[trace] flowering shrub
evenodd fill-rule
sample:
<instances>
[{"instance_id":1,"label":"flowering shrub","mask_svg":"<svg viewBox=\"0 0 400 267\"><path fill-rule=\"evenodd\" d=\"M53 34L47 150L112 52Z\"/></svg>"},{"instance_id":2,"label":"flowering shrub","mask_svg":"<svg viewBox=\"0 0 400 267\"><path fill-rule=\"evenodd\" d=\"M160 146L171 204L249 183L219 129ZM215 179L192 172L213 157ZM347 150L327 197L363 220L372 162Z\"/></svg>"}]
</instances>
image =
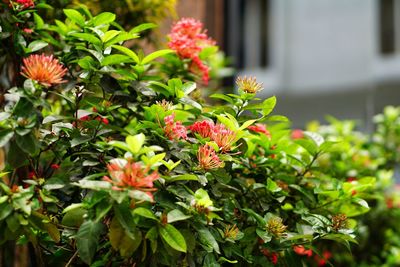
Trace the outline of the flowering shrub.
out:
<instances>
[{"instance_id":1,"label":"flowering shrub","mask_svg":"<svg viewBox=\"0 0 400 267\"><path fill-rule=\"evenodd\" d=\"M118 25L115 14L105 12L94 16L84 7L63 10L65 17L52 23L43 20L32 6L23 11L3 3L1 43L9 43L17 39L7 57L13 59L14 73L4 78L7 90L0 115L0 146L6 149L6 164L1 173L0 192L0 245L5 252L10 247L6 244L30 245L32 259L39 266L108 266L223 266L236 264L240 266L300 266L307 264L323 266L332 260L332 241L349 248L351 243L356 243L353 218L368 212L369 191L376 180L368 174L357 174L357 181L346 181L343 177L342 159L333 162L337 168L329 168L325 158L338 157L344 147L318 133L289 130L287 117L271 114L276 103L275 96L261 101L255 94L263 87L253 77L237 80L238 94L214 94L209 97L221 102L219 106L210 106L196 99L198 69L204 83L208 78L207 58L217 50L197 20L185 19L175 24L170 35L170 49L159 50L146 55L124 46L126 41L134 42L146 27L141 25L127 31ZM354 154L359 167L369 159L363 154ZM36 33L30 36L24 29L28 26ZM37 3L36 8L47 7Z\"/></svg>"}]
</instances>

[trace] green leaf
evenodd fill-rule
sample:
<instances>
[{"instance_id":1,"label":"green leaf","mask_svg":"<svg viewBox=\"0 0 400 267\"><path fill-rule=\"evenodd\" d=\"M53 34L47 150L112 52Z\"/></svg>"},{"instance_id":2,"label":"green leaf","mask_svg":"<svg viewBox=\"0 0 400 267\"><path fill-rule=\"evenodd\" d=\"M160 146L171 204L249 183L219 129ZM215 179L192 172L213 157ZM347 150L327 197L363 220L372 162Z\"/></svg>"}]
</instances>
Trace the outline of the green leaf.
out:
<instances>
[{"instance_id":1,"label":"green leaf","mask_svg":"<svg viewBox=\"0 0 400 267\"><path fill-rule=\"evenodd\" d=\"M64 217L62 219L62 224L71 227L79 227L84 221L84 217L87 213L87 210L84 209L79 207L79 208L72 209L65 213Z\"/></svg>"},{"instance_id":2,"label":"green leaf","mask_svg":"<svg viewBox=\"0 0 400 267\"><path fill-rule=\"evenodd\" d=\"M264 227L266 223L266 222L262 216L261 216L253 210L247 208L242 210L246 212L250 215L256 220L261 227Z\"/></svg>"},{"instance_id":3,"label":"green leaf","mask_svg":"<svg viewBox=\"0 0 400 267\"><path fill-rule=\"evenodd\" d=\"M101 45L102 41L95 36L95 35L87 33L70 33L70 35L79 39L86 41L95 45Z\"/></svg>"},{"instance_id":4,"label":"green leaf","mask_svg":"<svg viewBox=\"0 0 400 267\"><path fill-rule=\"evenodd\" d=\"M0 147L2 147L6 145L14 135L14 132L10 129L2 129L4 130L0 130Z\"/></svg>"},{"instance_id":5,"label":"green leaf","mask_svg":"<svg viewBox=\"0 0 400 267\"><path fill-rule=\"evenodd\" d=\"M102 66L112 65L124 63L132 62L132 59L129 57L125 55L117 54L113 54L115 55L111 55L106 57L105 56L101 63Z\"/></svg>"},{"instance_id":6,"label":"green leaf","mask_svg":"<svg viewBox=\"0 0 400 267\"><path fill-rule=\"evenodd\" d=\"M215 238L212 234L206 227L202 226L195 229L198 231L199 235L199 239L200 243L201 243L207 247L208 247L212 250L207 252L211 253L213 250L217 253L220 254L220 251L218 243Z\"/></svg>"},{"instance_id":7,"label":"green leaf","mask_svg":"<svg viewBox=\"0 0 400 267\"><path fill-rule=\"evenodd\" d=\"M39 40L38 40L31 42L28 46L28 50L29 48L30 52L34 52L39 50L47 46L48 44L49 43Z\"/></svg>"},{"instance_id":8,"label":"green leaf","mask_svg":"<svg viewBox=\"0 0 400 267\"><path fill-rule=\"evenodd\" d=\"M183 104L191 106L197 109L202 110L202 108L201 104L200 104L192 99L188 97L183 97L179 99L179 102L183 103Z\"/></svg>"},{"instance_id":9,"label":"green leaf","mask_svg":"<svg viewBox=\"0 0 400 267\"><path fill-rule=\"evenodd\" d=\"M79 229L76 238L76 242L78 253L81 259L86 263L90 265L95 254L98 248L100 235L103 230L103 224L101 223L88 220L83 223Z\"/></svg>"},{"instance_id":10,"label":"green leaf","mask_svg":"<svg viewBox=\"0 0 400 267\"><path fill-rule=\"evenodd\" d=\"M16 142L21 149L25 152L32 155L33 153L34 155L38 147L38 144L36 138L35 138L33 133L30 133L24 136L16 135Z\"/></svg>"},{"instance_id":11,"label":"green leaf","mask_svg":"<svg viewBox=\"0 0 400 267\"><path fill-rule=\"evenodd\" d=\"M276 182L275 182L269 178L267 180L267 189L271 192L276 193L274 192L278 192L282 190L283 189L279 187Z\"/></svg>"},{"instance_id":12,"label":"green leaf","mask_svg":"<svg viewBox=\"0 0 400 267\"><path fill-rule=\"evenodd\" d=\"M113 30L112 30L105 32L105 33L101 38L102 42L105 43L115 37L121 33L121 31Z\"/></svg>"},{"instance_id":13,"label":"green leaf","mask_svg":"<svg viewBox=\"0 0 400 267\"><path fill-rule=\"evenodd\" d=\"M240 126L239 130L243 130L250 126L251 125L258 120L255 119L253 120L249 120L243 123L241 127Z\"/></svg>"},{"instance_id":14,"label":"green leaf","mask_svg":"<svg viewBox=\"0 0 400 267\"><path fill-rule=\"evenodd\" d=\"M40 30L41 28L42 30L44 26L44 22L42 18L35 12L36 13L33 13L35 25L35 29Z\"/></svg>"},{"instance_id":15,"label":"green leaf","mask_svg":"<svg viewBox=\"0 0 400 267\"><path fill-rule=\"evenodd\" d=\"M184 214L184 213L177 209L175 209L167 213L167 219L168 223L172 223L173 222L185 220L191 218L192 216Z\"/></svg>"},{"instance_id":16,"label":"green leaf","mask_svg":"<svg viewBox=\"0 0 400 267\"><path fill-rule=\"evenodd\" d=\"M136 208L133 212L133 214L136 214L146 218L151 219L156 221L160 220L153 214L153 212L146 208L142 207L140 207Z\"/></svg>"},{"instance_id":17,"label":"green leaf","mask_svg":"<svg viewBox=\"0 0 400 267\"><path fill-rule=\"evenodd\" d=\"M110 12L103 12L98 15L94 17L91 19L91 23L95 26L98 26L104 24L108 24L114 21L116 17L116 15Z\"/></svg>"},{"instance_id":18,"label":"green leaf","mask_svg":"<svg viewBox=\"0 0 400 267\"><path fill-rule=\"evenodd\" d=\"M54 223L52 223L50 218L38 212L34 211L33 210L31 218L30 219L35 221L36 225L38 225L41 230L46 231L49 235L56 243L60 242L60 232L57 227Z\"/></svg>"},{"instance_id":19,"label":"green leaf","mask_svg":"<svg viewBox=\"0 0 400 267\"><path fill-rule=\"evenodd\" d=\"M92 137L90 136L79 136L74 138L69 142L71 143L71 147L73 147L86 143L92 139Z\"/></svg>"},{"instance_id":20,"label":"green leaf","mask_svg":"<svg viewBox=\"0 0 400 267\"><path fill-rule=\"evenodd\" d=\"M210 97L212 98L224 100L229 103L232 104L234 104L234 100L230 97L226 95L217 93L216 94L212 94Z\"/></svg>"},{"instance_id":21,"label":"green leaf","mask_svg":"<svg viewBox=\"0 0 400 267\"><path fill-rule=\"evenodd\" d=\"M185 83L184 83L182 87L182 91L183 91L185 95L189 95L190 93L196 89L196 83L194 82L187 82Z\"/></svg>"},{"instance_id":22,"label":"green leaf","mask_svg":"<svg viewBox=\"0 0 400 267\"><path fill-rule=\"evenodd\" d=\"M83 26L85 22L85 19L83 15L77 11L73 9L64 9L63 11L66 16L72 21L77 23L78 25Z\"/></svg>"},{"instance_id":23,"label":"green leaf","mask_svg":"<svg viewBox=\"0 0 400 267\"><path fill-rule=\"evenodd\" d=\"M157 24L151 23L145 23L141 24L133 28L130 32L131 33L138 33L143 31L149 29L153 28L158 27Z\"/></svg>"},{"instance_id":24,"label":"green leaf","mask_svg":"<svg viewBox=\"0 0 400 267\"><path fill-rule=\"evenodd\" d=\"M3 203L1 204L0 205L0 221L4 220L6 217L10 215L13 210L12 206L8 203Z\"/></svg>"},{"instance_id":25,"label":"green leaf","mask_svg":"<svg viewBox=\"0 0 400 267\"><path fill-rule=\"evenodd\" d=\"M133 154L137 154L141 149L145 141L145 135L141 133L134 136L127 136L126 138L126 142L128 145L130 150Z\"/></svg>"},{"instance_id":26,"label":"green leaf","mask_svg":"<svg viewBox=\"0 0 400 267\"><path fill-rule=\"evenodd\" d=\"M263 115L266 116L272 112L275 107L276 103L276 97L274 96L271 97L263 101L262 106Z\"/></svg>"},{"instance_id":27,"label":"green leaf","mask_svg":"<svg viewBox=\"0 0 400 267\"><path fill-rule=\"evenodd\" d=\"M111 245L115 250L119 251L122 257L128 257L132 255L136 251L140 245L142 240L142 236L141 232L137 229L133 229L133 234L129 236L121 225L116 217L114 217L111 223L109 231L109 236ZM134 238L131 238L132 235Z\"/></svg>"},{"instance_id":28,"label":"green leaf","mask_svg":"<svg viewBox=\"0 0 400 267\"><path fill-rule=\"evenodd\" d=\"M159 57L161 57L167 54L173 53L174 51L175 50L165 49L163 50L159 50L152 53L146 56L140 63L144 65L147 64L155 59Z\"/></svg>"},{"instance_id":29,"label":"green leaf","mask_svg":"<svg viewBox=\"0 0 400 267\"><path fill-rule=\"evenodd\" d=\"M318 147L314 141L305 139L298 139L294 141L294 142L302 147L312 156L316 155L316 154L318 151Z\"/></svg>"},{"instance_id":30,"label":"green leaf","mask_svg":"<svg viewBox=\"0 0 400 267\"><path fill-rule=\"evenodd\" d=\"M166 224L165 226L160 226L159 229L159 233L161 236L166 242L169 245L174 249L178 251L184 252L188 251L187 250L186 242L183 236L175 227L170 224Z\"/></svg>"},{"instance_id":31,"label":"green leaf","mask_svg":"<svg viewBox=\"0 0 400 267\"><path fill-rule=\"evenodd\" d=\"M198 177L196 175L192 174L183 174L181 175L173 176L169 177L171 176L162 177L167 181L169 182L182 181L187 181L191 180L194 181L198 181Z\"/></svg>"},{"instance_id":32,"label":"green leaf","mask_svg":"<svg viewBox=\"0 0 400 267\"><path fill-rule=\"evenodd\" d=\"M121 32L118 36L112 39L105 44L105 47L108 47L114 44L123 42L124 41L140 37L136 34L133 34L125 32Z\"/></svg>"},{"instance_id":33,"label":"green leaf","mask_svg":"<svg viewBox=\"0 0 400 267\"><path fill-rule=\"evenodd\" d=\"M139 57L138 56L135 52L128 48L123 46L117 45L112 45L112 47L120 51L131 58L134 62L139 63L140 61Z\"/></svg>"},{"instance_id":34,"label":"green leaf","mask_svg":"<svg viewBox=\"0 0 400 267\"><path fill-rule=\"evenodd\" d=\"M237 126L237 121L231 119L226 116L220 115L216 115L219 121L230 129L230 130L235 131L236 131L238 127Z\"/></svg>"}]
</instances>

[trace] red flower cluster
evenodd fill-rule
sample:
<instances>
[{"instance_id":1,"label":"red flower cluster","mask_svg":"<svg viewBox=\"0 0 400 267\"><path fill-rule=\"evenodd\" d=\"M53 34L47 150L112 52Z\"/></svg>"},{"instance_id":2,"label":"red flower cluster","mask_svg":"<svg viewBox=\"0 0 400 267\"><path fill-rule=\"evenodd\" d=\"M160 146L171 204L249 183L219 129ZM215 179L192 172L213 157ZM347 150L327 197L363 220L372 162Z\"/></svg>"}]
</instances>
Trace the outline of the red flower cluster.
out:
<instances>
[{"instance_id":1,"label":"red flower cluster","mask_svg":"<svg viewBox=\"0 0 400 267\"><path fill-rule=\"evenodd\" d=\"M313 253L312 249L305 249L305 247L301 245L296 245L298 246L293 246L293 251L297 254L303 256L311 257L313 254Z\"/></svg>"},{"instance_id":2,"label":"red flower cluster","mask_svg":"<svg viewBox=\"0 0 400 267\"><path fill-rule=\"evenodd\" d=\"M232 131L228 129L222 124L214 124L212 121L204 120L199 122L196 122L192 125L188 127L193 133L197 133L204 138L209 138L213 141L218 145L222 152L226 152L230 150L235 138L236 138L236 134Z\"/></svg>"},{"instance_id":3,"label":"red flower cluster","mask_svg":"<svg viewBox=\"0 0 400 267\"><path fill-rule=\"evenodd\" d=\"M293 140L300 139L304 138L304 134L302 130L298 129L296 129L292 131L291 136L291 137Z\"/></svg>"},{"instance_id":4,"label":"red flower cluster","mask_svg":"<svg viewBox=\"0 0 400 267\"><path fill-rule=\"evenodd\" d=\"M250 130L256 132L265 134L270 140L271 138L271 133L267 130L265 125L263 124L254 124L256 125L252 125L247 128Z\"/></svg>"},{"instance_id":5,"label":"red flower cluster","mask_svg":"<svg viewBox=\"0 0 400 267\"><path fill-rule=\"evenodd\" d=\"M20 9L24 9L31 8L35 7L35 5L33 0L11 0L10 2L10 6L14 6L14 4L18 5L19 10Z\"/></svg>"},{"instance_id":6,"label":"red flower cluster","mask_svg":"<svg viewBox=\"0 0 400 267\"><path fill-rule=\"evenodd\" d=\"M274 265L275 265L279 262L278 261L279 256L277 252L272 252L265 248L261 248L261 253L269 259L273 264Z\"/></svg>"},{"instance_id":7,"label":"red flower cluster","mask_svg":"<svg viewBox=\"0 0 400 267\"><path fill-rule=\"evenodd\" d=\"M22 66L22 70L21 74L28 78L36 81L44 86L48 87L55 84L60 84L66 81L62 79L68 70L61 65L58 60L59 59L53 58L53 55L47 56L43 54L39 55L37 54L33 54L28 57L23 59L24 66Z\"/></svg>"},{"instance_id":8,"label":"red flower cluster","mask_svg":"<svg viewBox=\"0 0 400 267\"><path fill-rule=\"evenodd\" d=\"M190 70L196 73L198 71L202 74L202 78L203 82L207 84L209 79L209 67L204 64L201 60L199 56L201 50L205 47L214 45L216 41L214 41L208 37L206 32L203 28L203 24L199 21L192 18L183 18L176 23L175 23L173 27L169 36L170 40L168 44L169 47L177 52L178 56L185 59L192 59Z\"/></svg>"},{"instance_id":9,"label":"red flower cluster","mask_svg":"<svg viewBox=\"0 0 400 267\"><path fill-rule=\"evenodd\" d=\"M200 168L204 169L205 170L213 169L222 167L223 163L218 156L215 151L214 148L208 145L204 145L198 148L197 156L199 163Z\"/></svg>"},{"instance_id":10,"label":"red flower cluster","mask_svg":"<svg viewBox=\"0 0 400 267\"><path fill-rule=\"evenodd\" d=\"M187 139L187 132L186 128L182 125L182 122L178 121L174 122L175 115L174 113L164 118L165 125L164 130L166 136L171 140L183 138L181 139Z\"/></svg>"},{"instance_id":11,"label":"red flower cluster","mask_svg":"<svg viewBox=\"0 0 400 267\"><path fill-rule=\"evenodd\" d=\"M104 180L113 184L113 189L120 191L125 189L130 188L146 192L153 199L151 192L157 190L153 186L153 182L159 178L159 174L155 171L149 174L150 169L148 166L144 168L141 164L121 159L112 159L107 167L110 177L104 175L103 180Z\"/></svg>"},{"instance_id":12,"label":"red flower cluster","mask_svg":"<svg viewBox=\"0 0 400 267\"><path fill-rule=\"evenodd\" d=\"M51 166L50 167L55 170L60 168L60 165L58 164L51 164Z\"/></svg>"},{"instance_id":13,"label":"red flower cluster","mask_svg":"<svg viewBox=\"0 0 400 267\"><path fill-rule=\"evenodd\" d=\"M325 251L322 253L322 257L321 257L317 255L314 256L314 259L317 263L318 267L322 267L326 265L328 260L332 257L332 253L329 251Z\"/></svg>"},{"instance_id":14,"label":"red flower cluster","mask_svg":"<svg viewBox=\"0 0 400 267\"><path fill-rule=\"evenodd\" d=\"M79 120L81 122L90 121L94 120L99 121L99 122L104 124L107 125L109 124L109 120L107 118L99 116L85 115L79 118ZM81 127L82 123L79 123L78 122L78 126ZM76 125L76 124L74 121L73 124L74 128Z\"/></svg>"}]
</instances>

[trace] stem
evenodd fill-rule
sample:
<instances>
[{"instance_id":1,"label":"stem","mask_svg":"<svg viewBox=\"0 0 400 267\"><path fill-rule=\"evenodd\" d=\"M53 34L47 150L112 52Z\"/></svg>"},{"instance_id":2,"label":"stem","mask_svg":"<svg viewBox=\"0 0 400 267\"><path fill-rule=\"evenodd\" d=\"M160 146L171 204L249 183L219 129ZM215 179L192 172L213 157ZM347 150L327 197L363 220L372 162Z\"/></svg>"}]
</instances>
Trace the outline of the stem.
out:
<instances>
[{"instance_id":1,"label":"stem","mask_svg":"<svg viewBox=\"0 0 400 267\"><path fill-rule=\"evenodd\" d=\"M65 266L66 267L72 266L71 265L72 263L78 254L78 251L75 251L75 252L71 258L70 259Z\"/></svg>"}]
</instances>

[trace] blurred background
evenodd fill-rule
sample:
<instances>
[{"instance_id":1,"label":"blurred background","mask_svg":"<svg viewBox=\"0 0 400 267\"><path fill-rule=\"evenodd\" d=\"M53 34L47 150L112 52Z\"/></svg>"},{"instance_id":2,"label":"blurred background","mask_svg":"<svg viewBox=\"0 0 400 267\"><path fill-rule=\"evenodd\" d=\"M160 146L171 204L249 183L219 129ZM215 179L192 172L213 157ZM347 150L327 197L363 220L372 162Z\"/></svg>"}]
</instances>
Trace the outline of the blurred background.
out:
<instances>
[{"instance_id":1,"label":"blurred background","mask_svg":"<svg viewBox=\"0 0 400 267\"><path fill-rule=\"evenodd\" d=\"M253 75L264 84L265 89L260 93L261 98L274 94L278 96L276 114L284 114L294 121L294 127L302 127L309 121L314 119L323 120L327 113L341 119L354 119L360 122L361 128L368 130L372 127L372 115L381 112L385 105L400 105L400 0L221 0L179 0L177 4L178 17L194 17L203 21L211 36L216 39L221 48L231 59L232 64L235 68L235 75Z\"/></svg>"}]
</instances>

